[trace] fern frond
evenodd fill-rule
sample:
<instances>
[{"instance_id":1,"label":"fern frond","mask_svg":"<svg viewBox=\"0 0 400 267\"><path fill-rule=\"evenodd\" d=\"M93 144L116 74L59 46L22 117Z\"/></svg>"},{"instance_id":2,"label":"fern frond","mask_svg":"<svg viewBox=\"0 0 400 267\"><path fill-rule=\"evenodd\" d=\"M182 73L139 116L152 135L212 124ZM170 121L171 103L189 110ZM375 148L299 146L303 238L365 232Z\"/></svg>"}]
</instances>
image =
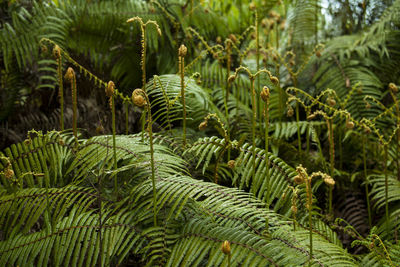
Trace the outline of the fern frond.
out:
<instances>
[{"instance_id":1,"label":"fern frond","mask_svg":"<svg viewBox=\"0 0 400 267\"><path fill-rule=\"evenodd\" d=\"M163 127L167 127L168 124L181 119L181 111L180 90L181 92L180 83L180 79L178 75L163 75L149 81L146 87L148 90L149 97L153 99L152 106L157 106L157 111L153 113L154 120L160 123ZM197 85L193 79L189 78L185 78L185 96L186 100L188 125L196 128L208 113L216 113L220 114L220 112L215 106L207 90Z\"/></svg>"},{"instance_id":2,"label":"fern frond","mask_svg":"<svg viewBox=\"0 0 400 267\"><path fill-rule=\"evenodd\" d=\"M112 136L99 136L83 141L76 155L75 159L69 167L65 174L74 173L74 180L77 182L83 180L91 175L90 170L95 170L101 166L105 166L105 169L111 170L113 162L112 143ZM130 136L116 136L116 145L117 159L119 167L118 171L127 171L134 170L138 172L139 177L149 177L150 171L150 148L148 144L141 142L140 134ZM173 154L169 149L164 146L158 145L154 145L154 158L158 174L162 176L172 175L178 173L186 173L185 162Z\"/></svg>"},{"instance_id":3,"label":"fern frond","mask_svg":"<svg viewBox=\"0 0 400 267\"><path fill-rule=\"evenodd\" d=\"M72 151L69 146L73 140L67 135L61 135L57 132L54 133L50 133L43 136L39 136L25 142L14 144L4 150L4 156L8 158L14 171L16 179L21 188L28 187L40 187L44 186L49 187L57 184L62 183L63 173L62 164L71 157ZM1 186L11 190L12 185L10 180L5 179L4 175L1 175ZM4 171L6 162L4 160L0 165L0 171Z\"/></svg>"}]
</instances>

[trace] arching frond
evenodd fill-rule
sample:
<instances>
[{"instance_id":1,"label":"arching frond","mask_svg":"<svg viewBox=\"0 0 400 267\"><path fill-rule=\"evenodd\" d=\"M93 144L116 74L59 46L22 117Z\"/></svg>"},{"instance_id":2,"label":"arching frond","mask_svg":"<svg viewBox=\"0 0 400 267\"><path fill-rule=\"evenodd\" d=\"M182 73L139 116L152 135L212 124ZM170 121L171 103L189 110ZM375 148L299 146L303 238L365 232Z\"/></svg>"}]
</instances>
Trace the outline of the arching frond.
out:
<instances>
[{"instance_id":1,"label":"arching frond","mask_svg":"<svg viewBox=\"0 0 400 267\"><path fill-rule=\"evenodd\" d=\"M158 77L156 77L149 82L146 87L152 100L152 106L157 107L157 111L152 114L155 121L160 123L163 127L167 127L174 122L181 119L182 113L181 96L180 77L176 75L165 75ZM187 108L188 124L194 128L196 128L208 113L215 113L220 114L220 112L213 103L208 91L196 84L195 80L191 78L185 78L185 98Z\"/></svg>"}]
</instances>

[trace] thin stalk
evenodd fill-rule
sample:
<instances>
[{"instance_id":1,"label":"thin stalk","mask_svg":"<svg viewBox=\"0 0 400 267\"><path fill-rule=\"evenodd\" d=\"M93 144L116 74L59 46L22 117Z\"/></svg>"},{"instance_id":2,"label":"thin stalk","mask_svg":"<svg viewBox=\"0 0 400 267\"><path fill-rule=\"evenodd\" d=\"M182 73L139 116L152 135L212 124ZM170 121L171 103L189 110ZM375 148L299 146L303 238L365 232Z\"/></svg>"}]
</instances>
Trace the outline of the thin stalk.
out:
<instances>
[{"instance_id":1,"label":"thin stalk","mask_svg":"<svg viewBox=\"0 0 400 267\"><path fill-rule=\"evenodd\" d=\"M146 112L144 109L143 111L140 119L141 123L141 139L143 143L144 141L145 124Z\"/></svg>"},{"instance_id":2,"label":"thin stalk","mask_svg":"<svg viewBox=\"0 0 400 267\"><path fill-rule=\"evenodd\" d=\"M180 76L181 82L180 80L181 86L181 95L183 110L183 145L185 148L186 144L186 112L185 95L185 91L184 72L184 57L179 57L180 72Z\"/></svg>"},{"instance_id":3,"label":"thin stalk","mask_svg":"<svg viewBox=\"0 0 400 267\"><path fill-rule=\"evenodd\" d=\"M269 168L270 162L268 153L269 149L269 98L267 98L267 100L265 103L265 149L266 169L266 179L267 183L266 200L266 206L267 210L269 208L270 194L270 179Z\"/></svg>"},{"instance_id":4,"label":"thin stalk","mask_svg":"<svg viewBox=\"0 0 400 267\"><path fill-rule=\"evenodd\" d=\"M228 254L228 267L231 267L231 254Z\"/></svg>"},{"instance_id":5,"label":"thin stalk","mask_svg":"<svg viewBox=\"0 0 400 267\"><path fill-rule=\"evenodd\" d=\"M296 101L295 113L296 112L297 131L298 143L298 149L300 154L302 150L301 145L301 134L299 122L300 120L299 115L300 117L299 112L299 105Z\"/></svg>"},{"instance_id":6,"label":"thin stalk","mask_svg":"<svg viewBox=\"0 0 400 267\"><path fill-rule=\"evenodd\" d=\"M227 69L227 76L225 80L226 81L226 85L225 88L222 88L223 92L223 94L222 92L224 102L224 106L226 121L229 122L229 117L228 119L229 113L227 104L228 98L227 100L228 88L229 84L227 80L230 74L230 73ZM219 63L220 68L219 69L219 74L222 78L223 76L223 68L222 63ZM228 123L227 124L228 126Z\"/></svg>"},{"instance_id":7,"label":"thin stalk","mask_svg":"<svg viewBox=\"0 0 400 267\"><path fill-rule=\"evenodd\" d=\"M342 141L342 131L339 131L338 143L339 147L339 169L342 169L343 163L343 156Z\"/></svg>"},{"instance_id":8,"label":"thin stalk","mask_svg":"<svg viewBox=\"0 0 400 267\"><path fill-rule=\"evenodd\" d=\"M319 44L318 43L318 9L319 1L317 0L315 4L315 10L316 8L315 13L315 37L314 35L315 39L315 45Z\"/></svg>"},{"instance_id":9,"label":"thin stalk","mask_svg":"<svg viewBox=\"0 0 400 267\"><path fill-rule=\"evenodd\" d=\"M159 77L158 76L154 76L154 88L156 88L156 81L155 79L157 78L159 84L162 92L165 99L167 111L167 118L169 134L172 135L172 129L170 117L170 103L168 95L167 95L162 83Z\"/></svg>"},{"instance_id":10,"label":"thin stalk","mask_svg":"<svg viewBox=\"0 0 400 267\"><path fill-rule=\"evenodd\" d=\"M259 65L260 57L260 53L259 34L259 30L258 13L256 9L255 11L255 24L256 42L256 71L257 73L260 69L260 63ZM257 76L257 90L260 90L260 78L261 77ZM257 111L259 111L261 110L261 101L257 101ZM260 111L259 118L259 121L262 121L262 115ZM260 128L262 132L262 126L260 123Z\"/></svg>"},{"instance_id":11,"label":"thin stalk","mask_svg":"<svg viewBox=\"0 0 400 267\"><path fill-rule=\"evenodd\" d=\"M129 133L129 102L125 102L125 134L128 135Z\"/></svg>"},{"instance_id":12,"label":"thin stalk","mask_svg":"<svg viewBox=\"0 0 400 267\"><path fill-rule=\"evenodd\" d=\"M254 77L251 76L250 78L252 97L252 109L253 113L252 120L252 167L253 165L252 174L252 178L254 182L255 176L255 166L256 168L255 159L255 151L256 145L255 140L256 120L256 115L257 117L256 110L256 102L255 98Z\"/></svg>"},{"instance_id":13,"label":"thin stalk","mask_svg":"<svg viewBox=\"0 0 400 267\"><path fill-rule=\"evenodd\" d=\"M100 261L102 267L103 265L103 249L102 232L103 225L102 216L102 207L101 192L101 174L99 177L99 188L98 192L97 197L99 208L99 233L100 251Z\"/></svg>"},{"instance_id":14,"label":"thin stalk","mask_svg":"<svg viewBox=\"0 0 400 267\"><path fill-rule=\"evenodd\" d=\"M147 94L141 89L135 89L132 94L132 99L134 104L140 107L145 107L146 110L147 108L148 118L148 127L150 146L150 151L151 161L150 159L151 167L151 174L153 193L153 204L154 222L154 226L157 226L157 210L156 206L157 200L157 193L155 183L155 170L154 155L153 134L152 127L151 104Z\"/></svg>"},{"instance_id":15,"label":"thin stalk","mask_svg":"<svg viewBox=\"0 0 400 267\"><path fill-rule=\"evenodd\" d=\"M240 87L236 86L235 94L236 104L236 121L238 124L239 120L239 101L240 93L239 88ZM238 78L239 82L240 80L240 75Z\"/></svg>"},{"instance_id":16,"label":"thin stalk","mask_svg":"<svg viewBox=\"0 0 400 267\"><path fill-rule=\"evenodd\" d=\"M275 24L275 28L276 36L275 40L276 38L276 50L279 51L279 26L276 22Z\"/></svg>"},{"instance_id":17,"label":"thin stalk","mask_svg":"<svg viewBox=\"0 0 400 267\"><path fill-rule=\"evenodd\" d=\"M227 139L226 141L225 139L225 144L222 150L219 154L217 159L216 160L214 171L214 181L217 185L218 183L218 170L220 161L222 158L224 154L228 147Z\"/></svg>"},{"instance_id":18,"label":"thin stalk","mask_svg":"<svg viewBox=\"0 0 400 267\"><path fill-rule=\"evenodd\" d=\"M74 73L73 76L71 83L72 91L73 117L73 133L75 141L75 146L76 148L78 144L77 131L77 95L76 78Z\"/></svg>"},{"instance_id":19,"label":"thin stalk","mask_svg":"<svg viewBox=\"0 0 400 267\"><path fill-rule=\"evenodd\" d=\"M329 145L330 153L330 175L333 179L334 177L334 142L333 123L332 119L328 119L327 122L329 134L329 141L330 147ZM333 187L330 186L329 189L329 203L328 214L332 214L332 201Z\"/></svg>"},{"instance_id":20,"label":"thin stalk","mask_svg":"<svg viewBox=\"0 0 400 267\"><path fill-rule=\"evenodd\" d=\"M52 230L52 225L50 223L50 207L48 190L49 190L49 185L46 180L48 179L45 179L45 187L46 207L45 219L46 223L49 227L48 228L49 235Z\"/></svg>"},{"instance_id":21,"label":"thin stalk","mask_svg":"<svg viewBox=\"0 0 400 267\"><path fill-rule=\"evenodd\" d=\"M301 145L301 134L299 122L300 121L299 114L299 104L300 103L296 102L295 113L296 111L296 120L297 128L298 146L299 153L300 155L302 150ZM297 87L297 78L295 77L293 77L294 87Z\"/></svg>"},{"instance_id":22,"label":"thin stalk","mask_svg":"<svg viewBox=\"0 0 400 267\"><path fill-rule=\"evenodd\" d=\"M145 37L146 31L146 27L141 25L142 32L141 36L142 48L142 55L141 59L142 71L142 85L143 91L147 92L146 91L146 41Z\"/></svg>"},{"instance_id":23,"label":"thin stalk","mask_svg":"<svg viewBox=\"0 0 400 267\"><path fill-rule=\"evenodd\" d=\"M146 41L145 36L146 30L146 26L143 26L143 24L141 24L141 33L142 53L141 57L142 75L142 89L145 93L146 91ZM145 121L146 115L146 110L144 110L142 114L141 121L142 126L141 137L143 143L144 141L144 137L145 127L146 119Z\"/></svg>"},{"instance_id":24,"label":"thin stalk","mask_svg":"<svg viewBox=\"0 0 400 267\"><path fill-rule=\"evenodd\" d=\"M311 179L307 178L309 179L306 179L306 186L308 198L308 202L309 220L309 241L310 245L309 262L309 266L313 265L312 264L313 251L313 247L312 228L313 230L312 223L312 196Z\"/></svg>"},{"instance_id":25,"label":"thin stalk","mask_svg":"<svg viewBox=\"0 0 400 267\"><path fill-rule=\"evenodd\" d=\"M384 146L384 167L385 185L385 208L386 224L387 232L389 232L389 215L388 196L388 176L387 172L388 150L388 146L386 143Z\"/></svg>"},{"instance_id":26,"label":"thin stalk","mask_svg":"<svg viewBox=\"0 0 400 267\"><path fill-rule=\"evenodd\" d=\"M113 143L113 152L114 170L118 169L117 168L117 164L116 145L116 135L115 116L115 98L114 93L111 97L112 115L112 119ZM117 175L115 175L114 180L114 188L115 192L118 192L118 188Z\"/></svg>"},{"instance_id":27,"label":"thin stalk","mask_svg":"<svg viewBox=\"0 0 400 267\"><path fill-rule=\"evenodd\" d=\"M230 84L228 81L229 75L230 77L231 67L231 54L230 43L227 43L227 70L226 77L225 82L226 80L225 95L225 99L224 101L225 109L227 124L227 133L229 137L230 135L230 130L229 113L227 104L229 97ZM227 154L228 160L227 158L228 162L230 159L231 150L232 149L228 148Z\"/></svg>"},{"instance_id":28,"label":"thin stalk","mask_svg":"<svg viewBox=\"0 0 400 267\"><path fill-rule=\"evenodd\" d=\"M366 145L367 139L365 135L363 137L363 162L364 172L364 176L366 180L365 189L367 205L368 213L368 217L369 227L372 228L372 218L370 204L369 196L368 181L367 171L366 154Z\"/></svg>"},{"instance_id":29,"label":"thin stalk","mask_svg":"<svg viewBox=\"0 0 400 267\"><path fill-rule=\"evenodd\" d=\"M278 91L279 97L279 103L278 107L279 111L279 117L281 120L284 112L283 109L283 91L280 85L276 87ZM280 69L278 64L276 67L276 77L279 77L280 75Z\"/></svg>"},{"instance_id":30,"label":"thin stalk","mask_svg":"<svg viewBox=\"0 0 400 267\"><path fill-rule=\"evenodd\" d=\"M148 126L150 141L151 164L152 178L153 196L153 200L154 226L157 226L157 211L156 207L157 199L157 193L155 183L155 173L154 154L153 138L152 131L152 123L150 107L149 105L149 126Z\"/></svg>"},{"instance_id":31,"label":"thin stalk","mask_svg":"<svg viewBox=\"0 0 400 267\"><path fill-rule=\"evenodd\" d=\"M309 154L310 150L310 126L307 127L306 138L306 153Z\"/></svg>"},{"instance_id":32,"label":"thin stalk","mask_svg":"<svg viewBox=\"0 0 400 267\"><path fill-rule=\"evenodd\" d=\"M62 59L61 55L60 55L57 60L58 66L57 70L58 76L59 89L60 107L60 114L61 112L60 119L60 125L61 131L64 131L64 100L63 83L62 64Z\"/></svg>"},{"instance_id":33,"label":"thin stalk","mask_svg":"<svg viewBox=\"0 0 400 267\"><path fill-rule=\"evenodd\" d=\"M400 150L399 140L400 142L400 133L398 130L397 134L396 147L396 161L397 177L400 182L400 164L399 160ZM398 126L400 122L398 121ZM399 120L399 116L398 119Z\"/></svg>"}]
</instances>

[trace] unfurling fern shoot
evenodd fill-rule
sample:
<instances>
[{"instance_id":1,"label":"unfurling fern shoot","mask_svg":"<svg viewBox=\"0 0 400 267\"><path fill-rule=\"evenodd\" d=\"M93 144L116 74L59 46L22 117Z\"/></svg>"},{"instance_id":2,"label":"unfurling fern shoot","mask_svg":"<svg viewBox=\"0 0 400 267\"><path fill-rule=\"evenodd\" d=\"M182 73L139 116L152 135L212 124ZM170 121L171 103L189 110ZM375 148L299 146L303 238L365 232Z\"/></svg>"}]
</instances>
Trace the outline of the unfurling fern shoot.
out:
<instances>
[{"instance_id":1,"label":"unfurling fern shoot","mask_svg":"<svg viewBox=\"0 0 400 267\"><path fill-rule=\"evenodd\" d=\"M75 145L76 147L78 143L77 132L77 95L76 76L74 70L70 67L69 67L66 72L65 77L66 81L70 83L71 85L72 100L73 110L73 123L72 125L73 129L73 133L75 140Z\"/></svg>"},{"instance_id":2,"label":"unfurling fern shoot","mask_svg":"<svg viewBox=\"0 0 400 267\"><path fill-rule=\"evenodd\" d=\"M313 254L313 236L312 231L313 233L312 214L313 204L312 183L312 179L319 176L323 179L325 183L332 187L336 182L328 175L324 173L320 172L315 172L308 176L307 169L300 164L296 169L297 174L294 178L294 182L299 185L305 183L307 198L306 203L306 207L308 211L309 225L309 239L310 245L309 262L309 266L313 265L312 264Z\"/></svg>"},{"instance_id":3,"label":"unfurling fern shoot","mask_svg":"<svg viewBox=\"0 0 400 267\"><path fill-rule=\"evenodd\" d=\"M142 18L136 16L127 20L127 23L138 21L140 25L141 35L141 57L142 79L142 89L145 93L146 91L146 39L146 27L151 24L153 24L156 28L159 35L161 36L161 30L159 26L156 21L150 20L148 20L145 24L142 19ZM145 111L142 115L142 141L144 138L145 116Z\"/></svg>"},{"instance_id":4,"label":"unfurling fern shoot","mask_svg":"<svg viewBox=\"0 0 400 267\"><path fill-rule=\"evenodd\" d=\"M57 72L59 88L60 109L60 114L61 112L60 119L60 126L62 132L64 129L64 100L63 83L62 64L62 60L61 51L60 47L57 45L55 45L53 49L53 55L56 59L57 63Z\"/></svg>"},{"instance_id":5,"label":"unfurling fern shoot","mask_svg":"<svg viewBox=\"0 0 400 267\"><path fill-rule=\"evenodd\" d=\"M366 100L370 100L374 102L384 109L384 112L381 113L380 116L387 115L396 118L396 126L388 138L386 140L384 135L380 133L379 129L377 129L373 121L364 118L361 121L365 128L371 130L375 133L379 140L380 145L383 147L384 155L384 165L385 187L385 209L386 225L388 233L389 231L389 210L388 191L389 191L387 167L388 167L388 148L393 138L398 132L400 129L400 124L398 123L398 119L396 115L392 112L391 108L387 108L378 100L371 96L366 96L363 100L369 104ZM393 98L397 98L394 93L397 93L397 86L389 88ZM395 100L395 104L397 107L397 100Z\"/></svg>"},{"instance_id":6,"label":"unfurling fern shoot","mask_svg":"<svg viewBox=\"0 0 400 267\"><path fill-rule=\"evenodd\" d=\"M269 206L270 198L270 181L269 166L270 164L268 152L269 150L269 113L270 95L270 91L268 87L264 86L261 92L260 96L262 100L263 100L265 104L264 108L265 128L265 150L266 170L266 176L267 186L266 197L267 209Z\"/></svg>"},{"instance_id":7,"label":"unfurling fern shoot","mask_svg":"<svg viewBox=\"0 0 400 267\"><path fill-rule=\"evenodd\" d=\"M187 53L187 49L185 45L183 43L179 48L178 52L179 60L179 72L180 76L181 92L181 98L183 110L183 145L185 148L186 144L186 113L185 94L185 88L184 73L185 69L184 64L184 59Z\"/></svg>"},{"instance_id":8,"label":"unfurling fern shoot","mask_svg":"<svg viewBox=\"0 0 400 267\"><path fill-rule=\"evenodd\" d=\"M267 74L269 76L270 80L273 76L268 70L264 69L260 70L253 74L252 74L248 68L241 66L235 70L235 74L234 74L230 76L229 75L228 82L234 82L240 71L244 71L248 74L250 81L250 85L251 85L250 89L252 98L252 113L253 111L252 118L252 167L253 165L252 172L252 179L256 178L255 177L255 171L256 167L255 160L256 157L255 152L256 147L255 138L257 112L256 109L256 96L254 84L257 77L258 76L263 73Z\"/></svg>"},{"instance_id":9,"label":"unfurling fern shoot","mask_svg":"<svg viewBox=\"0 0 400 267\"><path fill-rule=\"evenodd\" d=\"M216 160L214 174L214 182L218 184L218 176L219 164L226 150L228 150L232 147L232 143L229 136L227 131L224 125L220 119L216 114L208 114L204 119L204 120L199 126L199 130L205 130L208 125L208 121L212 118L215 118L218 124L218 125L223 133L224 141L224 145ZM232 169L234 168L235 162L230 160L230 167L228 162L228 166Z\"/></svg>"},{"instance_id":10,"label":"unfurling fern shoot","mask_svg":"<svg viewBox=\"0 0 400 267\"><path fill-rule=\"evenodd\" d=\"M231 249L230 242L226 240L222 243L221 248L221 250L224 254L228 256L228 267L232 266L231 265Z\"/></svg>"},{"instance_id":11,"label":"unfurling fern shoot","mask_svg":"<svg viewBox=\"0 0 400 267\"><path fill-rule=\"evenodd\" d=\"M313 249L312 228L313 230L312 223L312 207L313 201L312 192L311 181L312 177L308 177L307 171L301 164L296 168L297 176L295 177L295 181L298 185L299 184L305 183L306 189L307 198L306 207L308 211L309 223L309 241L310 245L309 260L309 266L313 265L311 264L313 256Z\"/></svg>"},{"instance_id":12,"label":"unfurling fern shoot","mask_svg":"<svg viewBox=\"0 0 400 267\"><path fill-rule=\"evenodd\" d=\"M142 18L136 16L127 20L127 23L138 21L140 25L141 33L141 51L142 49L141 56L142 77L142 88L145 92L146 90L146 37L145 39L146 33L146 29L147 25L152 24L156 27L158 33L161 37L161 31L159 26L156 21L150 20L148 20L145 24L142 19Z\"/></svg>"},{"instance_id":13,"label":"unfurling fern shoot","mask_svg":"<svg viewBox=\"0 0 400 267\"><path fill-rule=\"evenodd\" d=\"M312 119L316 117L318 115L322 115L326 121L328 132L329 147L330 161L330 174L333 178L334 174L335 154L334 141L333 122L333 118L343 112L349 114L345 111L339 110L335 110L335 111L332 116L328 116L324 111L318 110L312 114L308 116L308 119ZM333 186L331 186L330 188L329 186L328 207L328 214L332 216L332 202ZM349 118L351 117L348 115L348 119L347 121L352 123ZM353 122L353 126L354 128L354 124Z\"/></svg>"},{"instance_id":14,"label":"unfurling fern shoot","mask_svg":"<svg viewBox=\"0 0 400 267\"><path fill-rule=\"evenodd\" d=\"M132 94L132 100L135 105L139 107L143 107L147 109L148 115L148 125L147 129L149 134L150 145L151 163L151 175L153 191L153 214L154 226L157 226L157 212L156 214L157 193L155 185L155 173L154 152L153 139L152 130L152 126L151 105L148 96L144 90L140 89L135 89Z\"/></svg>"},{"instance_id":15,"label":"unfurling fern shoot","mask_svg":"<svg viewBox=\"0 0 400 267\"><path fill-rule=\"evenodd\" d=\"M109 99L109 102L112 114L112 124L113 144L113 152L114 170L118 169L117 168L117 164L116 145L116 135L115 116L115 85L113 81L109 81L105 90L106 95ZM115 175L114 184L115 189L113 190L118 191L117 175L116 177Z\"/></svg>"}]
</instances>

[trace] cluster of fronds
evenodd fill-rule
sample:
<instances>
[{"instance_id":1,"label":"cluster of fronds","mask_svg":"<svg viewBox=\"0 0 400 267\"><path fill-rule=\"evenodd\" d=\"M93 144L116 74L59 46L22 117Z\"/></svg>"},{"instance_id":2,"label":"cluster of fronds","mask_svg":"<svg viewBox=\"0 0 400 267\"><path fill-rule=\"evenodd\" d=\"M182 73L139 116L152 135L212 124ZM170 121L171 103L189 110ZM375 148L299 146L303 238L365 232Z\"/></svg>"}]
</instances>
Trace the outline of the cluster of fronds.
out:
<instances>
[{"instance_id":1,"label":"cluster of fronds","mask_svg":"<svg viewBox=\"0 0 400 267\"><path fill-rule=\"evenodd\" d=\"M32 1L30 8L15 4L0 29L1 99L8 103L0 108L1 130L9 141L0 155L0 266L305 266L400 266L400 249L398 234L400 230L400 154L399 52L400 0L394 1L383 13L382 18L356 34L336 37L321 45L321 1L303 0L291 4L286 1L223 1L219 4L191 1L61 1ZM50 116L34 110L45 107L56 106ZM11 115L19 107L26 107L25 113ZM156 30L142 28L148 23L153 24ZM357 188L352 194L347 188Z\"/></svg>"}]
</instances>

